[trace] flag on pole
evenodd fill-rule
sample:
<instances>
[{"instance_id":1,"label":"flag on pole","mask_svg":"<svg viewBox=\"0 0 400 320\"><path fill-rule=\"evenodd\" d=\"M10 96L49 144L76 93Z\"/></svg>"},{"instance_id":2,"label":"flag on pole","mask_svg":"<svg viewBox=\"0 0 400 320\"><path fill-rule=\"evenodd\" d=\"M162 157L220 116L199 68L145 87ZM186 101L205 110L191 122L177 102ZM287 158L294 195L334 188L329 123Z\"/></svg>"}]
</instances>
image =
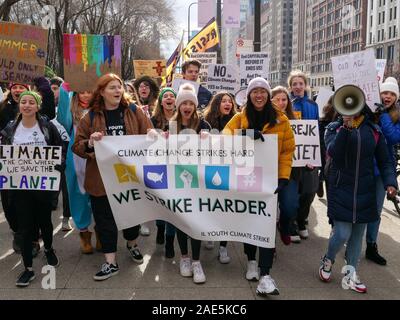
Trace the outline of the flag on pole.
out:
<instances>
[{"instance_id":1,"label":"flag on pole","mask_svg":"<svg viewBox=\"0 0 400 320\"><path fill-rule=\"evenodd\" d=\"M176 67L177 63L179 62L183 47L183 34L181 40L179 43L177 47L172 54L168 60L166 64L166 76L162 78L162 82L161 86L165 86L170 83L172 83L173 77Z\"/></svg>"},{"instance_id":2,"label":"flag on pole","mask_svg":"<svg viewBox=\"0 0 400 320\"><path fill-rule=\"evenodd\" d=\"M183 51L183 56L184 60L189 59L192 53L203 52L212 52L217 51L219 44L219 36L218 29L215 17L214 17L204 26L205 27L201 30L192 38Z\"/></svg>"}]
</instances>

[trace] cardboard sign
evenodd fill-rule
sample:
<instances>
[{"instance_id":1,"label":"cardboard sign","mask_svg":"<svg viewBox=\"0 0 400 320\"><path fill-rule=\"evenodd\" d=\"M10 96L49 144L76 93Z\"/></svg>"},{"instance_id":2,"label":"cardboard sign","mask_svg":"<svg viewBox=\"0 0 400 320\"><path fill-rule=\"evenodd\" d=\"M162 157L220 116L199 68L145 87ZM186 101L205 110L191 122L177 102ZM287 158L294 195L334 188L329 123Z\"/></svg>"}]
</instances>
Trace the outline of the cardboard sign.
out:
<instances>
[{"instance_id":1,"label":"cardboard sign","mask_svg":"<svg viewBox=\"0 0 400 320\"><path fill-rule=\"evenodd\" d=\"M138 78L142 76L148 76L154 78L158 78L165 77L166 75L166 61L164 60L134 60L133 62L134 66L135 78Z\"/></svg>"},{"instance_id":2,"label":"cardboard sign","mask_svg":"<svg viewBox=\"0 0 400 320\"><path fill-rule=\"evenodd\" d=\"M191 59L195 59L201 62L201 67L199 71L199 76L201 84L202 83L207 81L208 72L208 68L210 64L216 64L217 62L217 53L215 52L205 52L203 53L192 53L191 58Z\"/></svg>"},{"instance_id":3,"label":"cardboard sign","mask_svg":"<svg viewBox=\"0 0 400 320\"><path fill-rule=\"evenodd\" d=\"M48 40L48 30L35 26L18 24L7 22L0 22L0 81L7 82L16 82L26 84L33 84L34 77L44 76L44 70L45 66Z\"/></svg>"},{"instance_id":4,"label":"cardboard sign","mask_svg":"<svg viewBox=\"0 0 400 320\"><path fill-rule=\"evenodd\" d=\"M331 58L334 81L334 83L336 90L345 85L355 85L362 89L365 95L366 103L373 112L374 112L376 108L375 103L380 103L380 99L378 77L376 67L375 55L373 49L367 49L367 50Z\"/></svg>"},{"instance_id":5,"label":"cardboard sign","mask_svg":"<svg viewBox=\"0 0 400 320\"><path fill-rule=\"evenodd\" d=\"M207 86L209 91L214 95L221 91L225 91L234 95L238 90L238 82L237 84L238 75L237 68L230 65L220 64L212 64L208 66L208 71Z\"/></svg>"},{"instance_id":6,"label":"cardboard sign","mask_svg":"<svg viewBox=\"0 0 400 320\"><path fill-rule=\"evenodd\" d=\"M245 53L240 55L240 87L243 88L247 87L250 81L251 80L257 77L261 77L266 79L268 75L269 65L269 61L268 54L264 52L256 52L251 53Z\"/></svg>"},{"instance_id":7,"label":"cardboard sign","mask_svg":"<svg viewBox=\"0 0 400 320\"><path fill-rule=\"evenodd\" d=\"M65 81L69 83L72 91L80 92L83 91L90 91L94 90L98 79L103 75L109 73L114 73L121 76L121 37L117 35L116 36L98 35L74 34L64 34L63 42L64 62L64 67Z\"/></svg>"},{"instance_id":8,"label":"cardboard sign","mask_svg":"<svg viewBox=\"0 0 400 320\"><path fill-rule=\"evenodd\" d=\"M32 190L55 191L59 191L60 176L60 172L53 167L61 164L62 158L61 147L51 146L37 146L15 145L0 145L0 190Z\"/></svg>"},{"instance_id":9,"label":"cardboard sign","mask_svg":"<svg viewBox=\"0 0 400 320\"><path fill-rule=\"evenodd\" d=\"M292 167L303 167L309 164L320 168L321 164L320 146L318 120L290 120L290 124L292 128L295 138L296 149L293 155L293 160Z\"/></svg>"}]
</instances>

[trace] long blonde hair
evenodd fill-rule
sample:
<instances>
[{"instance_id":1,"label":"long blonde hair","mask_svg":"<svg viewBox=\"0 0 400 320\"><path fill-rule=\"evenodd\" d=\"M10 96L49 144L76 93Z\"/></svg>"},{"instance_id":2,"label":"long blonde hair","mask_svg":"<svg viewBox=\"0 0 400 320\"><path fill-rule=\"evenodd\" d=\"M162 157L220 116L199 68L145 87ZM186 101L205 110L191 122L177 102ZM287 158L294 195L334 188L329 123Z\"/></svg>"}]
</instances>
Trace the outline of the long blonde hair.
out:
<instances>
[{"instance_id":1,"label":"long blonde hair","mask_svg":"<svg viewBox=\"0 0 400 320\"><path fill-rule=\"evenodd\" d=\"M71 109L73 124L77 125L81 119L85 115L88 110L88 109L82 107L79 102L79 93L75 92L74 91L73 96L71 102Z\"/></svg>"}]
</instances>

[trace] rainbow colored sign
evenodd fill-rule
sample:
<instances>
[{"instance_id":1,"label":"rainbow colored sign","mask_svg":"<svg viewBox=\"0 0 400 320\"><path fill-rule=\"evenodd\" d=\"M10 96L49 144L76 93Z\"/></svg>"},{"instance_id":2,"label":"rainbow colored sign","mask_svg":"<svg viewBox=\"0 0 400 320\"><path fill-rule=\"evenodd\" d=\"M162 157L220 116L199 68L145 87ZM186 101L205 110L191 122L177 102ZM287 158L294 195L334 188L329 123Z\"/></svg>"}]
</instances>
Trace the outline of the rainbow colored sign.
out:
<instances>
[{"instance_id":1,"label":"rainbow colored sign","mask_svg":"<svg viewBox=\"0 0 400 320\"><path fill-rule=\"evenodd\" d=\"M64 63L64 72L65 80L69 83L72 90L77 91L93 90L98 78L107 73L112 73L121 74L121 37L118 35L113 36L103 35L69 34L63 34L63 41Z\"/></svg>"}]
</instances>

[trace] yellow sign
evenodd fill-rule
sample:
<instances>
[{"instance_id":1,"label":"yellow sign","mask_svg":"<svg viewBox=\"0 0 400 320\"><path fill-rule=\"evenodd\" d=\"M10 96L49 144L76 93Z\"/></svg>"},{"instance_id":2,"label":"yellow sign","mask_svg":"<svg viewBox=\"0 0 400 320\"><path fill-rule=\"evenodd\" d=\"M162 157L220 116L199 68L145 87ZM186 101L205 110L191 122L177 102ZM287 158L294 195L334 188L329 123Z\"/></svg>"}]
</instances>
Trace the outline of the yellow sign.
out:
<instances>
[{"instance_id":1,"label":"yellow sign","mask_svg":"<svg viewBox=\"0 0 400 320\"><path fill-rule=\"evenodd\" d=\"M119 163L118 164L114 164L114 169L119 182L120 183L124 183L135 182L139 183L139 180L136 173L136 166L132 165L127 165Z\"/></svg>"},{"instance_id":2,"label":"yellow sign","mask_svg":"<svg viewBox=\"0 0 400 320\"><path fill-rule=\"evenodd\" d=\"M196 34L188 44L184 50L183 53L184 60L188 60L192 53L203 52L209 52L216 51L219 44L219 36L217 24L215 18L212 18L209 22L200 32Z\"/></svg>"},{"instance_id":3,"label":"yellow sign","mask_svg":"<svg viewBox=\"0 0 400 320\"><path fill-rule=\"evenodd\" d=\"M166 75L166 61L164 60L134 60L133 62L134 66L135 76L136 79L142 76L148 76L154 78L158 78L165 77Z\"/></svg>"}]
</instances>

